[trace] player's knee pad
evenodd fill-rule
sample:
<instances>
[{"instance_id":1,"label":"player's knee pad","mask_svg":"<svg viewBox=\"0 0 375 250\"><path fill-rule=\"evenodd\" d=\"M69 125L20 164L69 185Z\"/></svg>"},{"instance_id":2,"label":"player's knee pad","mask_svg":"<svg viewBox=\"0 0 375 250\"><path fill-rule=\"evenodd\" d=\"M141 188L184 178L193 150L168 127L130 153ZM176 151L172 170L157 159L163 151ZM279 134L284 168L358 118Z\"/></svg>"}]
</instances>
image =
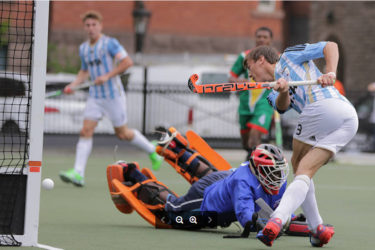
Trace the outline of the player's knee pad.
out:
<instances>
[{"instance_id":1,"label":"player's knee pad","mask_svg":"<svg viewBox=\"0 0 375 250\"><path fill-rule=\"evenodd\" d=\"M123 170L123 166L120 161L115 164L111 165L108 166L106 171L107 177L107 181L111 197L112 200L117 209L121 212L126 214L134 212L133 211L133 209L128 203L121 195L116 189L113 183L113 180L117 180L122 183L125 183L124 175ZM137 166L139 170L139 166L137 165Z\"/></svg>"},{"instance_id":2,"label":"player's knee pad","mask_svg":"<svg viewBox=\"0 0 375 250\"><path fill-rule=\"evenodd\" d=\"M190 148L188 142L174 127L170 127L166 133L165 137L158 142L158 146L156 148L156 152L160 155L164 156L166 161L180 174L191 184L198 180L202 177L209 173L217 170L214 166L198 153Z\"/></svg>"},{"instance_id":3,"label":"player's knee pad","mask_svg":"<svg viewBox=\"0 0 375 250\"><path fill-rule=\"evenodd\" d=\"M180 152L186 149L188 145L187 141L174 127L170 127L166 132L165 136L159 141L157 147L156 146L156 151L159 155L163 156L167 159L172 160L176 160L179 156Z\"/></svg>"},{"instance_id":4,"label":"player's knee pad","mask_svg":"<svg viewBox=\"0 0 375 250\"><path fill-rule=\"evenodd\" d=\"M217 170L214 166L198 153L191 150L187 150L185 154L188 156L186 156L187 160L181 160L179 161L179 165L184 173L188 173L191 177L192 179L196 178L196 180L198 180L206 175L210 172L216 172Z\"/></svg>"},{"instance_id":5,"label":"player's knee pad","mask_svg":"<svg viewBox=\"0 0 375 250\"><path fill-rule=\"evenodd\" d=\"M161 192L166 192L177 196L177 194L173 193L166 185L158 181L149 169L143 168L140 172L149 179L143 181L134 183L134 180L130 181L125 178L127 174L124 174L124 168L132 164L135 164L139 171L139 167L137 163L118 163L120 164L111 165L107 167L107 178L110 191L114 203L118 210L124 213L130 213L134 210L153 226L160 228L171 228L167 223L163 222L163 216L165 216L164 207L165 201L160 197Z\"/></svg>"},{"instance_id":6,"label":"player's knee pad","mask_svg":"<svg viewBox=\"0 0 375 250\"><path fill-rule=\"evenodd\" d=\"M144 203L150 205L162 205L164 209L165 201L161 196L161 193L164 192L175 195L172 191L168 189L168 187L163 184L164 183L159 182L155 179L156 180L149 181L150 179L140 183L139 187L135 190L137 195L137 198L143 202Z\"/></svg>"},{"instance_id":7,"label":"player's knee pad","mask_svg":"<svg viewBox=\"0 0 375 250\"><path fill-rule=\"evenodd\" d=\"M191 184L197 181L201 178L210 173L218 170L214 167L206 160L196 152L190 150L186 150L182 156L174 161L166 159L166 160L171 166L175 168L176 172L183 176L187 181Z\"/></svg>"}]
</instances>

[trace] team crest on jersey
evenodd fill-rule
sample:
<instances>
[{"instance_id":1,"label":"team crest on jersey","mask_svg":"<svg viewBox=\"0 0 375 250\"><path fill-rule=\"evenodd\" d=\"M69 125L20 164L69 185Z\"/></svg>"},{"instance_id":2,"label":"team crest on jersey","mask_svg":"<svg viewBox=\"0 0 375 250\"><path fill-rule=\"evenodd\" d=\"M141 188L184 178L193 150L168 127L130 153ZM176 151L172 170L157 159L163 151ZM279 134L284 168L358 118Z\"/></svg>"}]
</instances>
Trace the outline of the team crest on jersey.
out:
<instances>
[{"instance_id":1,"label":"team crest on jersey","mask_svg":"<svg viewBox=\"0 0 375 250\"><path fill-rule=\"evenodd\" d=\"M288 67L285 67L282 71L281 73L284 79L289 79L290 73Z\"/></svg>"},{"instance_id":2,"label":"team crest on jersey","mask_svg":"<svg viewBox=\"0 0 375 250\"><path fill-rule=\"evenodd\" d=\"M88 64L91 66L96 66L94 65L99 66L101 64L101 60L99 59L94 59L93 61L89 61Z\"/></svg>"}]
</instances>

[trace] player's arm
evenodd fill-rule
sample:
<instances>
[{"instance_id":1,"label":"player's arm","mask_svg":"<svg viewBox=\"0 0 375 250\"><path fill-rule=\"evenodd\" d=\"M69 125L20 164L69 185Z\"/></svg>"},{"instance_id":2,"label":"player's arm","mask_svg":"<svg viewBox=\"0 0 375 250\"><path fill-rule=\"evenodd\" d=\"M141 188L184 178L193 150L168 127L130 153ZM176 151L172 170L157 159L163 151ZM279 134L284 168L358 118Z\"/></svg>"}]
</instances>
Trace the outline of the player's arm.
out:
<instances>
[{"instance_id":1,"label":"player's arm","mask_svg":"<svg viewBox=\"0 0 375 250\"><path fill-rule=\"evenodd\" d=\"M127 57L121 59L116 67L111 71L104 75L100 76L95 79L95 84L102 84L107 81L111 78L117 75L122 73L132 66L133 64L133 62L130 56L125 56ZM121 58L122 54L120 51L119 53L117 53L115 57L116 59Z\"/></svg>"},{"instance_id":2,"label":"player's arm","mask_svg":"<svg viewBox=\"0 0 375 250\"><path fill-rule=\"evenodd\" d=\"M83 45L81 45L79 49L79 54L81 61L81 68L77 75L76 79L72 82L66 86L65 85L64 92L65 94L69 94L73 93L73 88L81 84L89 78L88 64L87 63L85 60L83 50Z\"/></svg>"},{"instance_id":3,"label":"player's arm","mask_svg":"<svg viewBox=\"0 0 375 250\"><path fill-rule=\"evenodd\" d=\"M73 93L73 88L81 84L89 78L89 74L88 70L81 69L78 73L76 79L72 82L69 84L65 86L64 91L65 94L69 94Z\"/></svg>"},{"instance_id":4,"label":"player's arm","mask_svg":"<svg viewBox=\"0 0 375 250\"><path fill-rule=\"evenodd\" d=\"M102 84L107 81L111 78L117 75L122 73L134 64L132 60L123 46L119 43L117 39L113 38L111 38L108 43L107 47L108 51L112 58L119 62L118 63L116 67L115 67L109 72L96 78L95 81L96 84Z\"/></svg>"},{"instance_id":5,"label":"player's arm","mask_svg":"<svg viewBox=\"0 0 375 250\"><path fill-rule=\"evenodd\" d=\"M333 85L336 77L336 73L338 62L339 56L338 47L336 43L332 42L327 42L323 41L318 43L297 45L292 47L287 48L284 52L285 56L289 58L297 64L301 64L308 61L320 58L324 58L326 62L326 74L321 75L317 80L323 87Z\"/></svg>"},{"instance_id":6,"label":"player's arm","mask_svg":"<svg viewBox=\"0 0 375 250\"><path fill-rule=\"evenodd\" d=\"M247 183L238 181L235 185L234 185L232 201L235 212L236 217L237 219L244 228L248 222L252 220L255 207L255 204L252 192L251 191L250 187Z\"/></svg>"},{"instance_id":7,"label":"player's arm","mask_svg":"<svg viewBox=\"0 0 375 250\"><path fill-rule=\"evenodd\" d=\"M278 92L279 93L276 99L275 104L278 111L284 112L289 109L290 103L289 92L289 88L288 83L285 79L281 78L279 79L278 79L275 86L274 85L274 90Z\"/></svg>"},{"instance_id":8,"label":"player's arm","mask_svg":"<svg viewBox=\"0 0 375 250\"><path fill-rule=\"evenodd\" d=\"M323 52L326 63L326 74L321 75L318 79L318 81L323 87L332 85L335 83L336 77L336 72L338 64L339 57L339 53L337 44L333 42L327 42L325 48L324 46Z\"/></svg>"}]
</instances>

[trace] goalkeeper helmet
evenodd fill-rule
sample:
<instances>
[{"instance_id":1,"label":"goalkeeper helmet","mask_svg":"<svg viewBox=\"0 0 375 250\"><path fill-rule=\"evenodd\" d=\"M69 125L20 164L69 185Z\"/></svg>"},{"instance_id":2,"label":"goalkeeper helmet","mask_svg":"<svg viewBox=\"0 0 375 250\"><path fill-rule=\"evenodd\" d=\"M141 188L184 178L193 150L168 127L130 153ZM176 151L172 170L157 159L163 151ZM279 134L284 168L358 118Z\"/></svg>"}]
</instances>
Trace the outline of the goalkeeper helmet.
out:
<instances>
[{"instance_id":1,"label":"goalkeeper helmet","mask_svg":"<svg viewBox=\"0 0 375 250\"><path fill-rule=\"evenodd\" d=\"M249 163L250 169L259 181L263 188L266 193L274 195L278 194L281 187L286 182L289 171L289 167L285 158L281 150L277 147L270 144L259 144L251 154L249 159Z\"/></svg>"}]
</instances>

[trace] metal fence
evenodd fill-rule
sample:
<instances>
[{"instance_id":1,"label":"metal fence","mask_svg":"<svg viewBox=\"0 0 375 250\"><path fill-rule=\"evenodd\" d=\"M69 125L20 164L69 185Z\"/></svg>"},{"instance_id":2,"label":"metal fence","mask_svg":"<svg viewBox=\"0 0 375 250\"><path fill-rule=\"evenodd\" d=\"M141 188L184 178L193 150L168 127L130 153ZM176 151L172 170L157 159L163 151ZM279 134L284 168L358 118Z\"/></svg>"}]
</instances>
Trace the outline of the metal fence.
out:
<instances>
[{"instance_id":1,"label":"metal fence","mask_svg":"<svg viewBox=\"0 0 375 250\"><path fill-rule=\"evenodd\" d=\"M188 129L192 129L203 137L226 141L235 140L239 140L239 128L237 115L238 99L234 93L230 94L211 96L194 94L188 90L186 84L177 83L173 84L152 83L146 84L143 82L132 82L126 89L127 108L128 118L128 126L132 128L137 128L145 134L151 136L159 126L166 127L173 126L182 133L185 133ZM73 96L63 96L51 99L46 99L45 114L45 133L60 134L78 134L82 125L83 120L82 116L87 96L87 91L78 91ZM114 134L113 129L111 124L106 117L99 124L96 133L107 134Z\"/></svg>"},{"instance_id":2,"label":"metal fence","mask_svg":"<svg viewBox=\"0 0 375 250\"><path fill-rule=\"evenodd\" d=\"M151 138L157 127L161 126L166 128L173 126L179 131L184 134L188 129L192 129L216 147L241 147L237 111L239 100L236 93L227 93L219 95L200 95L190 92L186 82L164 83L139 79L125 85L127 102L128 124L129 128L136 128ZM73 96L63 96L51 99L46 99L45 114L45 133L56 134L78 134L82 126L85 103L87 96L87 91L77 91ZM374 124L370 122L368 118L373 110L373 97L361 92L350 92L347 97L355 104L360 117L360 124L359 133L348 148L363 151L375 151L375 143L360 138L372 138ZM290 149L292 136L298 115L288 112L281 117L284 141L284 147ZM107 118L103 118L96 129L96 134L114 134L113 128L111 123ZM271 126L270 135L264 137L265 141L274 139L274 131ZM148 79L146 70L144 79Z\"/></svg>"}]
</instances>

